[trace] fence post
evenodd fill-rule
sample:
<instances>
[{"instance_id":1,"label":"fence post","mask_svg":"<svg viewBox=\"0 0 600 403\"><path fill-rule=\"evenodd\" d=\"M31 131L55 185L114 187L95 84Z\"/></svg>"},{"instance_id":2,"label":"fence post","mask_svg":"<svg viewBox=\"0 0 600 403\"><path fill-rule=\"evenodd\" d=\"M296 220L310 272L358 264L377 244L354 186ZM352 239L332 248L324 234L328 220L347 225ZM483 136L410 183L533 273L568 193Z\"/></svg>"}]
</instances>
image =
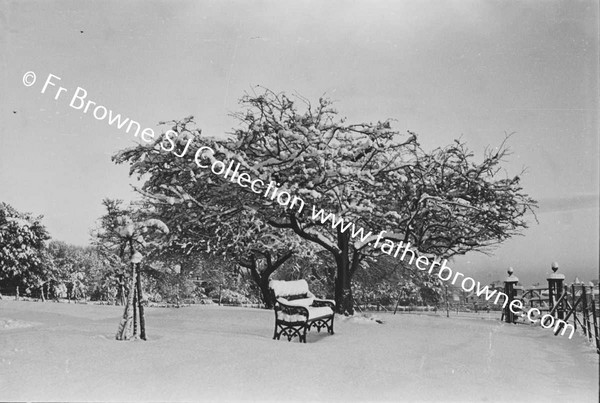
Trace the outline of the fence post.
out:
<instances>
[{"instance_id":1,"label":"fence post","mask_svg":"<svg viewBox=\"0 0 600 403\"><path fill-rule=\"evenodd\" d=\"M556 273L559 267L557 262L552 262L552 270L554 272L547 277L549 293L549 299L550 310L551 312L555 305L555 300L559 299L564 291L563 283L565 278L563 274ZM561 300L556 311L557 317L559 319L564 319L564 305Z\"/></svg>"},{"instance_id":2,"label":"fence post","mask_svg":"<svg viewBox=\"0 0 600 403\"><path fill-rule=\"evenodd\" d=\"M507 272L509 276L504 280L504 291L508 298L508 302L504 310L504 314L505 322L509 323L513 323L515 320L515 315L510 309L510 305L514 298L516 293L514 288L519 281L517 277L513 275L513 268L510 266Z\"/></svg>"},{"instance_id":3,"label":"fence post","mask_svg":"<svg viewBox=\"0 0 600 403\"><path fill-rule=\"evenodd\" d=\"M600 340L598 332L597 311L596 313L595 305L596 305L594 297L594 288L592 285L591 290L592 302L592 315L594 331L594 335L596 344L597 353L599 353L600 355Z\"/></svg>"},{"instance_id":4,"label":"fence post","mask_svg":"<svg viewBox=\"0 0 600 403\"><path fill-rule=\"evenodd\" d=\"M573 323L575 331L576 333L577 329L577 319L578 321L576 306L576 305L575 284L572 284L571 287L572 300L573 312Z\"/></svg>"},{"instance_id":5,"label":"fence post","mask_svg":"<svg viewBox=\"0 0 600 403\"><path fill-rule=\"evenodd\" d=\"M589 318L589 312L590 314L588 307L587 295L585 285L581 284L582 292L582 296L581 294L582 302L582 312L584 320L583 322L584 332L588 339L588 341L591 337Z\"/></svg>"}]
</instances>

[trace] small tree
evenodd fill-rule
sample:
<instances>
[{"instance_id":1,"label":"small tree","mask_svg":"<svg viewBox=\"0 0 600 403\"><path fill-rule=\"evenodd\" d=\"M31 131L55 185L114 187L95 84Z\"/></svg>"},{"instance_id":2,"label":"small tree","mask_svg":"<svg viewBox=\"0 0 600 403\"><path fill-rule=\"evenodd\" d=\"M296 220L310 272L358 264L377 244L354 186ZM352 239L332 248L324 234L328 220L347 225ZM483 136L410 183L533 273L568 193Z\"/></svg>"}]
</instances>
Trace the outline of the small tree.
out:
<instances>
[{"instance_id":1,"label":"small tree","mask_svg":"<svg viewBox=\"0 0 600 403\"><path fill-rule=\"evenodd\" d=\"M160 238L156 236L156 232L164 234L169 234L168 228L161 220L150 218L145 220L146 213L130 209L126 210L118 208L121 203L105 199L104 203L110 213L102 219L103 226L96 233L96 237L106 248L111 249L122 258L126 256L130 265L131 273L128 296L123 315L116 336L116 340L127 340L137 337L137 325L139 317L140 333L139 338L146 340L144 307L145 301L143 293L140 267L144 257L142 252L159 246Z\"/></svg>"},{"instance_id":2,"label":"small tree","mask_svg":"<svg viewBox=\"0 0 600 403\"><path fill-rule=\"evenodd\" d=\"M140 339L146 340L145 326L144 307L145 300L143 295L140 266L143 256L140 251L149 246L148 237L146 234L150 229L156 229L164 234L168 234L168 228L162 221L155 219L149 219L135 223L130 217L122 217L118 222L117 232L120 236L121 241L129 249L132 278L131 279L130 291L124 313L116 336L117 340L126 340L136 336L136 301L139 314L140 332ZM133 331L131 331L131 325L133 321Z\"/></svg>"}]
</instances>

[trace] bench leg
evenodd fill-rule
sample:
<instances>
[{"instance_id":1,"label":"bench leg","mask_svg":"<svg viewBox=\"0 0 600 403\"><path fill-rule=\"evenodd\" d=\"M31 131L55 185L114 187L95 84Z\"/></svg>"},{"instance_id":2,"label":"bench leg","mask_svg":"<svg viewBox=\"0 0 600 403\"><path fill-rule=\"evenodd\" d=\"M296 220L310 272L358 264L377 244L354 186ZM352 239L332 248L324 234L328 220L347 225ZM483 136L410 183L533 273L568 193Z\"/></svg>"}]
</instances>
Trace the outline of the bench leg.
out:
<instances>
[{"instance_id":1,"label":"bench leg","mask_svg":"<svg viewBox=\"0 0 600 403\"><path fill-rule=\"evenodd\" d=\"M306 343L306 337L307 323L302 323L290 324L286 323L276 322L274 332L273 339L280 340L282 334L290 341L296 336L298 337L300 342Z\"/></svg>"},{"instance_id":2,"label":"bench leg","mask_svg":"<svg viewBox=\"0 0 600 403\"><path fill-rule=\"evenodd\" d=\"M283 334L287 337L289 342L294 336L298 336L300 343L307 343L306 336L311 327L317 327L318 333L322 327L326 327L329 334L334 335L334 315L327 319L320 319L316 322L308 321L302 324L297 322L294 324L280 323L276 322L274 330L273 339L280 340L281 335Z\"/></svg>"}]
</instances>

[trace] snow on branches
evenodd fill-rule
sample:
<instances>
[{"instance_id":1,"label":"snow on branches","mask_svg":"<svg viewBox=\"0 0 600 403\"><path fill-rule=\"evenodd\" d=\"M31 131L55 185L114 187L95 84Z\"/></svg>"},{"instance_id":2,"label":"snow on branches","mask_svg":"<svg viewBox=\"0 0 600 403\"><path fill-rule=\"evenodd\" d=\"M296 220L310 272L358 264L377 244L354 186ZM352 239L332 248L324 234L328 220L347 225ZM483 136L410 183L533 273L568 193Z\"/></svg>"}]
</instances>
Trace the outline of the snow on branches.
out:
<instances>
[{"instance_id":1,"label":"snow on branches","mask_svg":"<svg viewBox=\"0 0 600 403\"><path fill-rule=\"evenodd\" d=\"M337 268L335 276L336 298L340 312L353 312L351 278L366 257L379 255L381 251L368 247L368 236L357 244L343 226L312 218L306 209L281 208L277 200L242 186L233 186L221 175L214 175L199 166L198 158L213 163L217 160L232 160L239 164L241 172L265 182L274 182L289 194L298 194L306 204L335 215L335 219L375 234L385 232L387 238L411 244L424 254L434 254L444 258L474 250L482 251L518 233L527 225L525 216L537 203L521 191L520 177L500 177L500 164L508 152L504 142L493 152L487 151L482 162L475 162L473 153L461 141L427 152L421 148L414 133L403 134L392 129L390 120L373 123L348 123L339 117L328 99L320 98L315 104L300 96L291 97L265 89L262 93L247 94L239 101L243 110L233 115L240 122L231 139L219 140L203 137L190 117L178 122L154 143L122 151L113 158L117 163L130 162L131 173L146 178L141 191L173 225L184 248L210 251L211 245L225 253L237 254L257 241L278 251L277 238L283 234L294 234L308 243L331 254ZM243 232L242 228L261 228L259 232ZM202 149L212 151L206 156Z\"/></svg>"},{"instance_id":2,"label":"snow on branches","mask_svg":"<svg viewBox=\"0 0 600 403\"><path fill-rule=\"evenodd\" d=\"M46 229L41 222L41 217L35 217L27 213L21 213L8 204L0 202L0 280L7 278L14 278L26 284L36 284L42 274L44 262L44 252L46 244L50 237Z\"/></svg>"}]
</instances>

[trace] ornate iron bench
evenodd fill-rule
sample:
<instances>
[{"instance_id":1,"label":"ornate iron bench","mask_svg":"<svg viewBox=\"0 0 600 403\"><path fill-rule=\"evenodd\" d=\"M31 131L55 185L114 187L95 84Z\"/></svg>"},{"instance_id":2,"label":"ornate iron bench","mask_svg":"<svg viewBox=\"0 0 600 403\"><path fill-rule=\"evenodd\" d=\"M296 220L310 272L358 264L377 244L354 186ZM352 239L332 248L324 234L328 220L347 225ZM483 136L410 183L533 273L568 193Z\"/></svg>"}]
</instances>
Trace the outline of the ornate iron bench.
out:
<instances>
[{"instance_id":1,"label":"ornate iron bench","mask_svg":"<svg viewBox=\"0 0 600 403\"><path fill-rule=\"evenodd\" d=\"M298 336L300 342L306 343L306 333L314 326L319 333L322 328L326 328L329 334L334 334L333 326L334 316L335 302L331 300L317 299L309 290L306 280L288 281L270 280L269 287L274 300L275 322L275 326L273 339L279 340L282 334L291 341L293 337Z\"/></svg>"}]
</instances>

